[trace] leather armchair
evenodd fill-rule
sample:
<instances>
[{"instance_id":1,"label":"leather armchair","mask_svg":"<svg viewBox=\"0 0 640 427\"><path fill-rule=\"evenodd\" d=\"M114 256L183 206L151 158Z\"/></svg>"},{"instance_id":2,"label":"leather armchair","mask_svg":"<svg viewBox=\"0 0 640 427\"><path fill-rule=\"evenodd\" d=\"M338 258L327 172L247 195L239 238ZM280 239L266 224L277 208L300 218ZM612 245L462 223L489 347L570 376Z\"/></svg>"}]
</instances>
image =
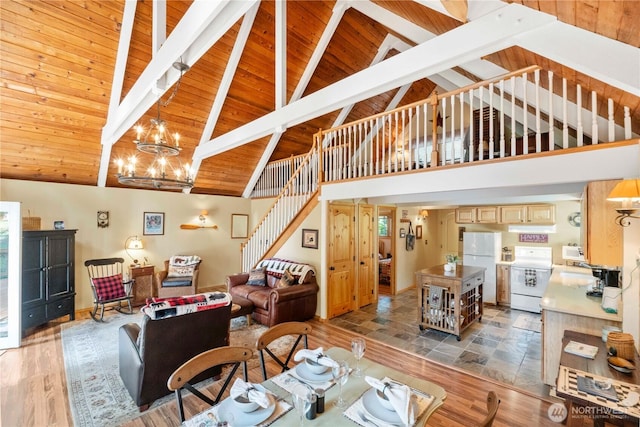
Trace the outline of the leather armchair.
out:
<instances>
[{"instance_id":1,"label":"leather armchair","mask_svg":"<svg viewBox=\"0 0 640 427\"><path fill-rule=\"evenodd\" d=\"M121 326L119 330L119 369L120 375L129 393L142 412L155 400L171 393L167 387L168 378L178 367L196 355L211 349L229 345L229 330L231 311L231 304L213 309L157 320L151 320L148 315L144 315L141 325L131 323ZM220 367L202 373L195 382L220 375Z\"/></svg>"},{"instance_id":2,"label":"leather armchair","mask_svg":"<svg viewBox=\"0 0 640 427\"><path fill-rule=\"evenodd\" d=\"M154 285L156 289L156 294L158 297L165 298L197 294L197 288L199 273L199 268L201 260L196 266L192 277L182 277L172 278L168 277L169 265L169 260L164 260L164 270L156 272L154 276Z\"/></svg>"}]
</instances>

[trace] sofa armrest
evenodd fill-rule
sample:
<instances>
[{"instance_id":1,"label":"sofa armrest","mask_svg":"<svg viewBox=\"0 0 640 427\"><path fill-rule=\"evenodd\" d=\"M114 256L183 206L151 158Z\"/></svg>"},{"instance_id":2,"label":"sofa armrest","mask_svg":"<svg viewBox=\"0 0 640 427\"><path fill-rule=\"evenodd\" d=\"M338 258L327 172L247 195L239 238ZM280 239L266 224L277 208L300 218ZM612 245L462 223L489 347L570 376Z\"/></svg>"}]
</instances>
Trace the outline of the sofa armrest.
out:
<instances>
[{"instance_id":1,"label":"sofa armrest","mask_svg":"<svg viewBox=\"0 0 640 427\"><path fill-rule=\"evenodd\" d=\"M270 307L275 307L271 304L277 304L280 302L288 301L306 297L316 295L319 290L318 284L312 283L314 284L302 284L279 288L271 289L270 296Z\"/></svg>"},{"instance_id":2,"label":"sofa armrest","mask_svg":"<svg viewBox=\"0 0 640 427\"><path fill-rule=\"evenodd\" d=\"M154 275L154 284L155 290L154 294L158 296L158 292L161 287L162 283L166 278L168 273L168 271L164 270L163 270L156 272Z\"/></svg>"},{"instance_id":3,"label":"sofa armrest","mask_svg":"<svg viewBox=\"0 0 640 427\"><path fill-rule=\"evenodd\" d=\"M126 387L132 396L139 396L143 378L144 365L141 359L137 344L136 342L140 332L140 326L133 323L123 325L119 329L119 346L118 350L119 356L119 367L120 375Z\"/></svg>"},{"instance_id":4,"label":"sofa armrest","mask_svg":"<svg viewBox=\"0 0 640 427\"><path fill-rule=\"evenodd\" d=\"M249 273L239 273L241 274L230 275L232 276L227 276L225 282L227 287L227 291L229 291L232 287L246 284L249 278Z\"/></svg>"}]
</instances>

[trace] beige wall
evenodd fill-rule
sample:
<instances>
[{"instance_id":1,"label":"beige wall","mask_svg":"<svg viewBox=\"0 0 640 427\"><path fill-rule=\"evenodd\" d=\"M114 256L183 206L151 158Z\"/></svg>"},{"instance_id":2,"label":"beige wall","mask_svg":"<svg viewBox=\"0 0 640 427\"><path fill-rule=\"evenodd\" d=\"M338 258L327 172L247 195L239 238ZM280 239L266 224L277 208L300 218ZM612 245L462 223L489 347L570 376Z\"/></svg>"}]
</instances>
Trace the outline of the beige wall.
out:
<instances>
[{"instance_id":1,"label":"beige wall","mask_svg":"<svg viewBox=\"0 0 640 427\"><path fill-rule=\"evenodd\" d=\"M66 229L76 229L76 307L80 309L92 307L92 297L87 274L83 262L88 259L110 257L123 257L128 264L131 260L124 251L124 243L128 236L138 235L142 238L145 248L135 257L141 260L145 258L158 269L166 258L176 254L197 254L203 258L199 284L204 285L223 283L226 275L241 271L240 246L242 239L230 239L231 213L251 214L251 201L243 198L186 194L133 189L108 188L2 179L0 183L0 198L5 201L21 201L23 216L31 215L42 217L42 229L52 229L54 220L64 220ZM165 212L165 235L143 236L143 212ZM179 226L183 223L198 223L197 218L201 209L209 210L208 225L217 224L219 229L182 230ZM98 228L96 218L98 209L110 211L110 224L108 228Z\"/></svg>"}]
</instances>

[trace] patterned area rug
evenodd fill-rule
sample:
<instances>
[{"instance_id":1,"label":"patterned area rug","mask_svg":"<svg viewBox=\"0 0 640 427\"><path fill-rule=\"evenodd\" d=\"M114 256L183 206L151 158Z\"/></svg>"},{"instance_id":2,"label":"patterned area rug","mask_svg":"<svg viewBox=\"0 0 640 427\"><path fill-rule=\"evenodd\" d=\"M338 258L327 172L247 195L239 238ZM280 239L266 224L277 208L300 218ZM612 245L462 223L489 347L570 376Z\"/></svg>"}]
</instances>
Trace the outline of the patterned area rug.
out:
<instances>
[{"instance_id":1,"label":"patterned area rug","mask_svg":"<svg viewBox=\"0 0 640 427\"><path fill-rule=\"evenodd\" d=\"M515 328L541 333L541 322L540 318L524 314L520 314L517 318L513 325L514 329Z\"/></svg>"},{"instance_id":2,"label":"patterned area rug","mask_svg":"<svg viewBox=\"0 0 640 427\"><path fill-rule=\"evenodd\" d=\"M119 314L107 317L106 323L99 323L90 319L71 323L64 325L61 333L69 398L75 427L116 426L139 415L138 409L125 387L119 375L118 346L118 330L121 325L128 323L140 323L143 315L139 314L130 315ZM257 323L247 327L245 316L232 319L230 338L230 344L234 346L254 347L257 337L268 328ZM276 353L282 352L293 343L293 338L284 337L278 345L282 349ZM151 408L157 407L174 399L173 394L169 395L154 402ZM256 355L249 363L249 367L259 363Z\"/></svg>"}]
</instances>

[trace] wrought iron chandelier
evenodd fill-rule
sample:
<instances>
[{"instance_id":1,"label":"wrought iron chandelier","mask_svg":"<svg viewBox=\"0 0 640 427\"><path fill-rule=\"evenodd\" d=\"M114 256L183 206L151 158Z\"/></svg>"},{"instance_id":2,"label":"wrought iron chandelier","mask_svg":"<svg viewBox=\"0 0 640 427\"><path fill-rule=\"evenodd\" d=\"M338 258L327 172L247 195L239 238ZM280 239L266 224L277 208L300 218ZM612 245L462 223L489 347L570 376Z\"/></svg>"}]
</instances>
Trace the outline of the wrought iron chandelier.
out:
<instances>
[{"instance_id":1,"label":"wrought iron chandelier","mask_svg":"<svg viewBox=\"0 0 640 427\"><path fill-rule=\"evenodd\" d=\"M159 98L157 105L157 117L150 120L151 126L145 131L141 125L135 126L136 136L135 143L137 152L127 158L126 162L122 159L116 159L118 170L117 177L119 183L136 187L172 190L178 190L191 189L194 184L194 171L188 163L182 165L178 157L182 149L179 145L180 135L169 132L166 122L160 118L160 106L167 106L177 92L183 73L190 68L186 63L176 62L172 66L180 71L180 76L172 93L164 104ZM139 174L136 170L139 165L137 153L149 154L155 156L146 169L146 173Z\"/></svg>"}]
</instances>

